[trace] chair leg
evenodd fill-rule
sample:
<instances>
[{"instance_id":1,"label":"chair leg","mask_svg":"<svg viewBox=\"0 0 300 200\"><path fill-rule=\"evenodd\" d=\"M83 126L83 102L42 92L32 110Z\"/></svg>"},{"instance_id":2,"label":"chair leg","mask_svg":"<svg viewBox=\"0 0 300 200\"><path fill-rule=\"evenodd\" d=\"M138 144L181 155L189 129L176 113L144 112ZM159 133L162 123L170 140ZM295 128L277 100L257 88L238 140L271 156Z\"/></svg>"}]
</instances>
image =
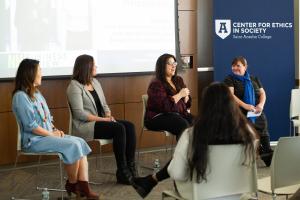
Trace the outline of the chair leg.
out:
<instances>
[{"instance_id":1,"label":"chair leg","mask_svg":"<svg viewBox=\"0 0 300 200\"><path fill-rule=\"evenodd\" d=\"M36 185L39 185L40 181L39 179L39 175L40 171L39 173L40 168L39 170L40 166L39 168L40 164L42 155L39 155L38 160L37 171L36 176L37 174L37 178L36 181L37 179Z\"/></svg>"},{"instance_id":2,"label":"chair leg","mask_svg":"<svg viewBox=\"0 0 300 200\"><path fill-rule=\"evenodd\" d=\"M138 147L137 158L137 162L138 174L141 174L141 168L144 168L149 170L153 170L153 167L146 166L142 165L140 159L140 155L141 147L142 137L144 133L144 128L143 126L140 134L140 135Z\"/></svg>"},{"instance_id":3,"label":"chair leg","mask_svg":"<svg viewBox=\"0 0 300 200\"><path fill-rule=\"evenodd\" d=\"M101 152L102 154L101 149L101 145L99 141L99 152L96 156L96 166L95 171L97 172L101 170L99 170L100 168L98 163L100 161L98 159L100 158L101 160ZM100 165L101 167L101 162Z\"/></svg>"},{"instance_id":4,"label":"chair leg","mask_svg":"<svg viewBox=\"0 0 300 200\"><path fill-rule=\"evenodd\" d=\"M276 200L277 195L274 193L272 193L272 199L275 200Z\"/></svg>"},{"instance_id":5,"label":"chair leg","mask_svg":"<svg viewBox=\"0 0 300 200\"><path fill-rule=\"evenodd\" d=\"M17 154L14 166L14 170L16 170L18 160L20 155L17 153ZM13 186L17 185L16 184L15 176L13 176Z\"/></svg>"},{"instance_id":6,"label":"chair leg","mask_svg":"<svg viewBox=\"0 0 300 200\"><path fill-rule=\"evenodd\" d=\"M144 127L142 127L139 139L138 150L137 155L137 159L138 173L140 174L141 173L140 170L141 165L140 164L140 157L141 145L143 133Z\"/></svg>"},{"instance_id":7,"label":"chair leg","mask_svg":"<svg viewBox=\"0 0 300 200\"><path fill-rule=\"evenodd\" d=\"M162 193L162 200L166 199L165 198L165 193Z\"/></svg>"},{"instance_id":8,"label":"chair leg","mask_svg":"<svg viewBox=\"0 0 300 200\"><path fill-rule=\"evenodd\" d=\"M168 146L167 137L168 137L165 133L165 160L169 159L168 158Z\"/></svg>"},{"instance_id":9,"label":"chair leg","mask_svg":"<svg viewBox=\"0 0 300 200\"><path fill-rule=\"evenodd\" d=\"M101 171L100 169L102 165L101 164L101 157L102 151L101 144L99 141L99 152L96 156L96 161L95 172L99 173L98 172L102 173L101 172ZM89 181L90 184L95 185L100 185L104 183L100 182ZM99 165L98 163L99 161Z\"/></svg>"},{"instance_id":10,"label":"chair leg","mask_svg":"<svg viewBox=\"0 0 300 200\"><path fill-rule=\"evenodd\" d=\"M64 190L63 179L63 171L62 162L59 158L59 165L60 171L59 169L60 175L60 189L57 189L47 188L48 191L54 191L61 192L61 199L63 200L64 198L64 192L66 192L65 188ZM36 175L37 173L36 182L37 182L36 185L40 184L39 183L39 168L41 160L42 155L39 155L38 163L37 168ZM16 169L19 156L21 155L19 154L18 153L15 161L14 168ZM46 188L42 187L38 187L37 185L36 189L39 190L43 190ZM14 177L13 183L15 186L15 179ZM15 199L13 196L12 199ZM59 154L58 157L60 158Z\"/></svg>"},{"instance_id":11,"label":"chair leg","mask_svg":"<svg viewBox=\"0 0 300 200\"><path fill-rule=\"evenodd\" d=\"M176 140L176 136L174 136L172 137L171 150L171 159L173 156L173 148Z\"/></svg>"},{"instance_id":12,"label":"chair leg","mask_svg":"<svg viewBox=\"0 0 300 200\"><path fill-rule=\"evenodd\" d=\"M61 199L63 200L64 198L64 193L63 189L64 191L63 180L63 176L62 163L61 159L59 159L59 163L60 173L60 184L61 186L60 187L62 191L61 192Z\"/></svg>"},{"instance_id":13,"label":"chair leg","mask_svg":"<svg viewBox=\"0 0 300 200\"><path fill-rule=\"evenodd\" d=\"M18 167L17 166L18 159L20 155L17 153L16 159L14 164L14 168Z\"/></svg>"},{"instance_id":14,"label":"chair leg","mask_svg":"<svg viewBox=\"0 0 300 200\"><path fill-rule=\"evenodd\" d=\"M61 160L59 155L57 155L59 159L59 165L60 181L60 186L59 190L58 188L47 188L48 191L52 191L61 192L61 198L64 199L64 192L66 192L65 188L64 190L63 177L63 171L62 160ZM39 190L43 190L44 188L45 187L40 187L38 186L40 181L39 180L40 175L39 174L39 168L41 160L42 155L39 155L37 170L37 178L38 180L36 189Z\"/></svg>"},{"instance_id":15,"label":"chair leg","mask_svg":"<svg viewBox=\"0 0 300 200\"><path fill-rule=\"evenodd\" d=\"M290 119L289 128L289 135L291 138L292 134L292 121Z\"/></svg>"}]
</instances>

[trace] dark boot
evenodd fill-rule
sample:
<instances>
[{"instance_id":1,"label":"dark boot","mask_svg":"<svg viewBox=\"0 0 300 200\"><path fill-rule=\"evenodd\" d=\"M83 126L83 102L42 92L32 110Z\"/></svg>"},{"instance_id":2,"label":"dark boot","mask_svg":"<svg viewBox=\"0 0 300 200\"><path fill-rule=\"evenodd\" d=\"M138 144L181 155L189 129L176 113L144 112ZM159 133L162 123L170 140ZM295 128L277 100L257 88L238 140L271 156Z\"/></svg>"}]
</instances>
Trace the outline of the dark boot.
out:
<instances>
[{"instance_id":1,"label":"dark boot","mask_svg":"<svg viewBox=\"0 0 300 200\"><path fill-rule=\"evenodd\" d=\"M138 177L138 174L135 162L133 160L132 162L128 162L127 165L129 169L129 170L134 178Z\"/></svg>"},{"instance_id":2,"label":"dark boot","mask_svg":"<svg viewBox=\"0 0 300 200\"><path fill-rule=\"evenodd\" d=\"M270 153L265 153L260 155L261 158L264 162L267 167L269 167L271 164L272 160L273 152L268 152Z\"/></svg>"},{"instance_id":3,"label":"dark boot","mask_svg":"<svg viewBox=\"0 0 300 200\"><path fill-rule=\"evenodd\" d=\"M76 197L79 193L78 186L77 188L77 183L70 183L67 179L65 186L65 188L69 197L70 195L71 197L72 193L76 195Z\"/></svg>"},{"instance_id":4,"label":"dark boot","mask_svg":"<svg viewBox=\"0 0 300 200\"><path fill-rule=\"evenodd\" d=\"M130 171L127 166L123 166L118 168L116 173L117 183L121 184L130 185L131 185L133 181L133 177L131 172Z\"/></svg>"},{"instance_id":5,"label":"dark boot","mask_svg":"<svg viewBox=\"0 0 300 200\"><path fill-rule=\"evenodd\" d=\"M133 183L134 184L132 184L138 194L143 198L145 198L157 184L157 181L153 179L152 175L149 175L145 177L134 178Z\"/></svg>"},{"instance_id":6,"label":"dark boot","mask_svg":"<svg viewBox=\"0 0 300 200\"><path fill-rule=\"evenodd\" d=\"M273 151L270 146L270 141L269 136L261 136L260 140L259 153L261 158L264 162L267 167L269 167L271 164L273 153Z\"/></svg>"},{"instance_id":7,"label":"dark boot","mask_svg":"<svg viewBox=\"0 0 300 200\"><path fill-rule=\"evenodd\" d=\"M89 184L87 181L78 181L78 188L80 192L80 195L86 197L87 200L97 200L99 199L99 195L94 192L90 189Z\"/></svg>"}]
</instances>

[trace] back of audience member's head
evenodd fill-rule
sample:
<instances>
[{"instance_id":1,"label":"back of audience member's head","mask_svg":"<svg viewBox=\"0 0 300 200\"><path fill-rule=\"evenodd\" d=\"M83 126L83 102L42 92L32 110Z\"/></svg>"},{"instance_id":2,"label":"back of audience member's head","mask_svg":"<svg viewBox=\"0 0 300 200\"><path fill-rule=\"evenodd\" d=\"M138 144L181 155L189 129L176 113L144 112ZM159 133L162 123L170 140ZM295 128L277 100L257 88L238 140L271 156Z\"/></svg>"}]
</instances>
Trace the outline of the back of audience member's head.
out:
<instances>
[{"instance_id":1,"label":"back of audience member's head","mask_svg":"<svg viewBox=\"0 0 300 200\"><path fill-rule=\"evenodd\" d=\"M169 58L173 58L176 63L176 59L175 56L174 56L170 54L164 54L162 55L157 59L156 64L156 70L155 68L156 77L157 79L163 82L166 82L166 68ZM175 75L176 77L177 71L177 67L176 70Z\"/></svg>"},{"instance_id":2,"label":"back of audience member's head","mask_svg":"<svg viewBox=\"0 0 300 200\"><path fill-rule=\"evenodd\" d=\"M34 98L34 94L36 91L37 90L35 86L34 85L35 78L37 74L39 63L39 61L38 60L30 59L27 58L22 60L18 67L15 79L15 86L14 90L12 94L14 95L17 91L24 91L30 98Z\"/></svg>"},{"instance_id":3,"label":"back of audience member's head","mask_svg":"<svg viewBox=\"0 0 300 200\"><path fill-rule=\"evenodd\" d=\"M213 83L204 90L199 111L199 117L195 124L194 129L192 147L192 156L190 160L191 173L190 176L192 178L194 169L196 172L197 183L206 179L206 170L208 162L208 145L221 144L245 144L245 152L246 156L252 156L254 145L255 135L247 120L241 112L238 106L234 100L232 94L227 86L223 83Z\"/></svg>"},{"instance_id":4,"label":"back of audience member's head","mask_svg":"<svg viewBox=\"0 0 300 200\"><path fill-rule=\"evenodd\" d=\"M84 85L92 83L91 82L93 77L92 73L94 64L94 59L92 56L84 54L77 57L74 64L72 79L76 80L80 83Z\"/></svg>"}]
</instances>

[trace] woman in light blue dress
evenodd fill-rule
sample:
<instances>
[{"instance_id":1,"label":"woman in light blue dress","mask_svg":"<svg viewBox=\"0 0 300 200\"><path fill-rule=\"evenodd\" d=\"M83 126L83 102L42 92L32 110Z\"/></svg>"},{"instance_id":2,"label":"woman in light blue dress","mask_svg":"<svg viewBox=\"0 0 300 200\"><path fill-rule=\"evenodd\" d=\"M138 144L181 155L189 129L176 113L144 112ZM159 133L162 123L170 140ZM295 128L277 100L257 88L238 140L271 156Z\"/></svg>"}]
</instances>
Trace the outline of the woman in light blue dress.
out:
<instances>
[{"instance_id":1,"label":"woman in light blue dress","mask_svg":"<svg viewBox=\"0 0 300 200\"><path fill-rule=\"evenodd\" d=\"M65 187L69 195L73 194L84 196L88 199L99 199L98 195L90 189L88 182L88 167L87 156L91 151L87 143L83 139L73 136L65 135L63 131L56 129L52 123L53 120L46 102L44 98L37 88L41 83L42 76L39 61L31 59L25 59L20 63L15 80L15 88L13 92L12 109L15 115L21 131L21 140L22 150L28 152L59 152L64 163L68 178Z\"/></svg>"}]
</instances>

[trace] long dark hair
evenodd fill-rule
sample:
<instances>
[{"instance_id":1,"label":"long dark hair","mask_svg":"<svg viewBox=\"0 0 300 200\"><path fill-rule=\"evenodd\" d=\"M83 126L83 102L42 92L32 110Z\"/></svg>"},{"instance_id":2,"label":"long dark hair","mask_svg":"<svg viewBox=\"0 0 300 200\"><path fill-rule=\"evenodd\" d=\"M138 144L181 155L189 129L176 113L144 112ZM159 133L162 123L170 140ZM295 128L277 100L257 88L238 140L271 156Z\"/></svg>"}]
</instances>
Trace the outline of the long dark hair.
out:
<instances>
[{"instance_id":1,"label":"long dark hair","mask_svg":"<svg viewBox=\"0 0 300 200\"><path fill-rule=\"evenodd\" d=\"M80 83L84 85L92 83L91 82L93 77L92 72L93 71L94 59L92 56L84 54L77 57L74 64L72 79L76 80Z\"/></svg>"},{"instance_id":2,"label":"long dark hair","mask_svg":"<svg viewBox=\"0 0 300 200\"><path fill-rule=\"evenodd\" d=\"M166 76L166 67L169 58L173 58L176 63L176 59L174 55L168 54L163 54L157 59L156 64L155 72L156 76L156 79L160 80L167 88L172 89L172 88L168 82L167 83ZM172 80L175 86L177 91L178 91L183 88L182 87L178 82L177 75L177 66L176 69L174 76L173 75Z\"/></svg>"},{"instance_id":3,"label":"long dark hair","mask_svg":"<svg viewBox=\"0 0 300 200\"><path fill-rule=\"evenodd\" d=\"M15 87L12 94L13 95L18 91L23 91L32 99L34 99L34 94L37 90L35 86L34 87L34 83L37 73L38 66L40 61L32 59L26 59L28 58L24 59L23 59L19 65L16 75L15 80Z\"/></svg>"},{"instance_id":4,"label":"long dark hair","mask_svg":"<svg viewBox=\"0 0 300 200\"><path fill-rule=\"evenodd\" d=\"M228 87L223 83L213 83L204 90L202 100L200 107L200 115L194 126L192 145L192 154L189 162L190 168L190 177L192 180L194 169L196 173L196 180L198 183L206 179L206 173L208 162L208 153L209 145L218 144L245 144L245 154L249 156L253 156L254 146L254 141L256 138L255 132L241 112L232 95Z\"/></svg>"}]
</instances>

